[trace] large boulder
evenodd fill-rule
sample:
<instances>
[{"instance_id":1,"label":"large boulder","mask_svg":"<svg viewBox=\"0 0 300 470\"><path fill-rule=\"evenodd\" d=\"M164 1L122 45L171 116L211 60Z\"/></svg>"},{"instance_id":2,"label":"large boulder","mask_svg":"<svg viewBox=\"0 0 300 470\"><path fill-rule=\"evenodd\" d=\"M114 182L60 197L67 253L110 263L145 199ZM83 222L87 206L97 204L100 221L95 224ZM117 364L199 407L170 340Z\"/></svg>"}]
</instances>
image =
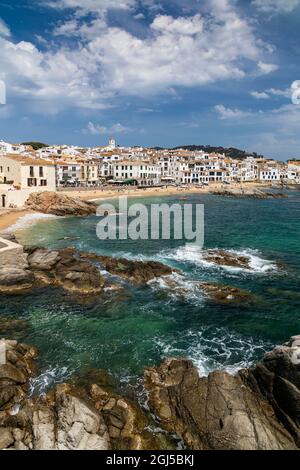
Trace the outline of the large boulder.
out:
<instances>
[{"instance_id":1,"label":"large boulder","mask_svg":"<svg viewBox=\"0 0 300 470\"><path fill-rule=\"evenodd\" d=\"M168 359L161 366L147 369L145 373L145 385L149 395L149 404L164 428L181 436L187 447L192 449L243 450L268 450L295 449L300 446L299 438L300 424L300 372L299 359L295 360L295 355L300 351L294 344L300 344L300 337L296 337L286 344L275 349L253 368L241 371L234 376L222 371L213 372L207 377L200 377L198 371L191 361L184 359Z\"/></svg>"},{"instance_id":2,"label":"large boulder","mask_svg":"<svg viewBox=\"0 0 300 470\"><path fill-rule=\"evenodd\" d=\"M5 266L0 266L0 293L5 293L9 294L14 293L25 291L32 288L34 283L34 275L26 268L21 267L12 265L7 265Z\"/></svg>"},{"instance_id":3,"label":"large boulder","mask_svg":"<svg viewBox=\"0 0 300 470\"><path fill-rule=\"evenodd\" d=\"M86 294L97 294L101 292L105 281L101 275L99 269L89 260L82 260L73 248L54 251L39 248L29 249L27 261L30 269L33 273L37 282L41 284L51 285L61 287L71 292Z\"/></svg>"},{"instance_id":4,"label":"large boulder","mask_svg":"<svg viewBox=\"0 0 300 470\"><path fill-rule=\"evenodd\" d=\"M49 192L45 191L43 192L31 193L26 202L25 205L32 210L35 211L47 214L51 214L59 216L87 216L96 214L97 207L94 203L82 201L78 198L74 198L66 195L55 192Z\"/></svg>"},{"instance_id":5,"label":"large boulder","mask_svg":"<svg viewBox=\"0 0 300 470\"><path fill-rule=\"evenodd\" d=\"M284 425L294 438L298 447L300 447L300 336L296 336L291 338L289 342L281 346L277 346L274 350L266 354L261 362L254 367L241 372L241 375L246 383L254 390L260 392L268 401L272 405L277 417Z\"/></svg>"},{"instance_id":6,"label":"large boulder","mask_svg":"<svg viewBox=\"0 0 300 470\"><path fill-rule=\"evenodd\" d=\"M6 410L11 410L15 406L21 403L26 393L29 379L35 371L35 360L37 356L37 352L35 348L14 341L2 340L0 346L5 358L4 364L0 364L0 422L1 420L1 411Z\"/></svg>"}]
</instances>

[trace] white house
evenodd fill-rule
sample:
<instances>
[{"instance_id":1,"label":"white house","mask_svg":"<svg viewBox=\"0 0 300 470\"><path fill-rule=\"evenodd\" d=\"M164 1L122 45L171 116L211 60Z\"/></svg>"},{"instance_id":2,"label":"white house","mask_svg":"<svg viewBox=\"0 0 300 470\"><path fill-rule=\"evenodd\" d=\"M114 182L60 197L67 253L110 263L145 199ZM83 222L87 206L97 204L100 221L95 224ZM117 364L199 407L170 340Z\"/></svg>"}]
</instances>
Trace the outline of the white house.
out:
<instances>
[{"instance_id":1,"label":"white house","mask_svg":"<svg viewBox=\"0 0 300 470\"><path fill-rule=\"evenodd\" d=\"M161 169L159 165L142 161L138 162L132 161L121 161L113 164L113 179L116 181L126 182L125 181L135 180L137 185L144 186L154 186L160 184L161 178Z\"/></svg>"},{"instance_id":2,"label":"white house","mask_svg":"<svg viewBox=\"0 0 300 470\"><path fill-rule=\"evenodd\" d=\"M55 163L20 155L7 155L5 156L0 156L0 207L19 206L23 206L26 200L31 192L46 191L56 191L56 180Z\"/></svg>"}]
</instances>

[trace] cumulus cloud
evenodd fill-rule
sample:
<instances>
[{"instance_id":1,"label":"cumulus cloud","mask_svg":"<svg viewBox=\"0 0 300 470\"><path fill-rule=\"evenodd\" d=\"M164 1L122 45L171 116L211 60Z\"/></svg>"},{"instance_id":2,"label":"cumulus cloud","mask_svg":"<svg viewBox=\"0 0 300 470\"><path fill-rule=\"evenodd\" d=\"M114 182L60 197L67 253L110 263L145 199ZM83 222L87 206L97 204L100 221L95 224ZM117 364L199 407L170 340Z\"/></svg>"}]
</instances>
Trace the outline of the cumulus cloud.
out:
<instances>
[{"instance_id":1,"label":"cumulus cloud","mask_svg":"<svg viewBox=\"0 0 300 470\"><path fill-rule=\"evenodd\" d=\"M237 119L246 117L250 115L250 113L239 109L237 109L227 108L223 105L220 104L215 106L215 110L218 114L221 120L233 119Z\"/></svg>"},{"instance_id":2,"label":"cumulus cloud","mask_svg":"<svg viewBox=\"0 0 300 470\"><path fill-rule=\"evenodd\" d=\"M282 89L271 88L261 92L259 91L253 91L250 93L254 98L259 99L269 99L273 96L282 97L291 99L292 95L292 88Z\"/></svg>"},{"instance_id":3,"label":"cumulus cloud","mask_svg":"<svg viewBox=\"0 0 300 470\"><path fill-rule=\"evenodd\" d=\"M122 125L121 123L112 124L111 126L106 126L98 124L96 124L90 121L87 126L83 131L85 133L95 135L100 134L98 135L115 134L123 134L129 132L130 132L131 129Z\"/></svg>"},{"instance_id":4,"label":"cumulus cloud","mask_svg":"<svg viewBox=\"0 0 300 470\"><path fill-rule=\"evenodd\" d=\"M279 67L275 64L262 62L263 61L259 61L258 66L260 73L265 74L269 74L277 70L278 68Z\"/></svg>"},{"instance_id":5,"label":"cumulus cloud","mask_svg":"<svg viewBox=\"0 0 300 470\"><path fill-rule=\"evenodd\" d=\"M268 99L270 98L269 94L265 92L251 91L250 93L252 97L256 98L257 99Z\"/></svg>"},{"instance_id":6,"label":"cumulus cloud","mask_svg":"<svg viewBox=\"0 0 300 470\"><path fill-rule=\"evenodd\" d=\"M9 37L11 33L10 32L10 31L8 27L2 19L0 17L0 36L5 37Z\"/></svg>"},{"instance_id":7,"label":"cumulus cloud","mask_svg":"<svg viewBox=\"0 0 300 470\"><path fill-rule=\"evenodd\" d=\"M294 9L300 5L300 0L253 0L252 3L258 10L264 13L276 14L285 13L289 13L293 11Z\"/></svg>"},{"instance_id":8,"label":"cumulus cloud","mask_svg":"<svg viewBox=\"0 0 300 470\"><path fill-rule=\"evenodd\" d=\"M92 12L96 13L99 12L103 12L103 10L114 9L127 9L132 7L136 4L136 0L51 0L47 1L43 2L49 7L57 9L71 9L78 10L84 12Z\"/></svg>"},{"instance_id":9,"label":"cumulus cloud","mask_svg":"<svg viewBox=\"0 0 300 470\"><path fill-rule=\"evenodd\" d=\"M194 35L203 31L203 21L201 16L202 15L198 14L192 17L183 18L185 17L174 19L173 17L166 15L160 15L155 18L151 26L152 29L166 33L176 34L183 35Z\"/></svg>"},{"instance_id":10,"label":"cumulus cloud","mask_svg":"<svg viewBox=\"0 0 300 470\"><path fill-rule=\"evenodd\" d=\"M168 94L177 87L195 87L226 79L241 79L249 73L249 64L261 73L270 73L276 69L275 65L264 62L264 55L269 54L269 50L264 50L249 21L227 0L212 0L210 16L193 15L174 18L168 15L159 15L154 18L145 36L141 38L119 27L111 27L102 13L91 19L73 15L64 23L57 25L53 36L77 36L77 48L72 47L69 41L60 41L54 49L41 50L34 44L23 41L15 43L8 37L0 37L0 59L7 76L7 82L12 94L23 96L31 100L31 108L45 112L53 112L69 107L100 109L112 106L120 96L144 96L163 93ZM108 0L89 0L82 2L75 0L57 0L56 5L63 7L81 8L81 4L92 11L116 4L128 8L134 4L133 0Z\"/></svg>"}]
</instances>

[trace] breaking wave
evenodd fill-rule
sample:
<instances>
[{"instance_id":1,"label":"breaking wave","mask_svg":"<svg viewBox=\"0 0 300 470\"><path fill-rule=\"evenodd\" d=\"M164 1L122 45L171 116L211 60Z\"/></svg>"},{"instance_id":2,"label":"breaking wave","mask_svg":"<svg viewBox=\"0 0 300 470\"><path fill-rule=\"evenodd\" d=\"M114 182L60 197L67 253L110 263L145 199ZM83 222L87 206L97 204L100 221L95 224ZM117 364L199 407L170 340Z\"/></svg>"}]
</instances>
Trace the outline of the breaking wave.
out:
<instances>
[{"instance_id":1,"label":"breaking wave","mask_svg":"<svg viewBox=\"0 0 300 470\"><path fill-rule=\"evenodd\" d=\"M173 260L180 263L187 263L206 268L222 270L232 273L238 273L242 272L263 274L272 271L276 271L278 268L274 261L267 260L256 250L249 249L233 250L234 249L223 250L231 255L239 257L243 256L249 259L249 268L222 265L206 259L206 254L208 251L211 253L220 251L217 249L201 250L199 247L186 245L175 250L160 253L160 259Z\"/></svg>"},{"instance_id":2,"label":"breaking wave","mask_svg":"<svg viewBox=\"0 0 300 470\"><path fill-rule=\"evenodd\" d=\"M200 306L204 302L206 298L200 285L199 281L195 281L185 278L184 276L174 272L172 275L162 277L149 281L148 284L153 290L158 291L166 292L170 299L176 301L182 299L189 302L193 303L195 305Z\"/></svg>"},{"instance_id":3,"label":"breaking wave","mask_svg":"<svg viewBox=\"0 0 300 470\"><path fill-rule=\"evenodd\" d=\"M269 342L262 341L256 338L246 338L237 333L231 332L225 328L205 327L197 332L190 330L182 333L182 338L160 338L156 337L154 340L160 354L163 358L176 357L186 357L190 359L198 369L201 376L206 376L211 372L215 370L224 370L233 375L242 369L250 367L258 360L262 358L265 352L272 349L273 345ZM190 343L186 349L186 342Z\"/></svg>"}]
</instances>

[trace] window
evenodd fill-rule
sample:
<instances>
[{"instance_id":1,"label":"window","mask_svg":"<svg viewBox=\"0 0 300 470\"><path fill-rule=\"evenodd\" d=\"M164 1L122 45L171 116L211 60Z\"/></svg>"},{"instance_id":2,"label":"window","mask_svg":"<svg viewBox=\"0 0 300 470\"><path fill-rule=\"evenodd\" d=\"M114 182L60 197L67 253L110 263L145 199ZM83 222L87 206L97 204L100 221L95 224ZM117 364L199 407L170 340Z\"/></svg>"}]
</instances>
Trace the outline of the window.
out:
<instances>
[{"instance_id":1,"label":"window","mask_svg":"<svg viewBox=\"0 0 300 470\"><path fill-rule=\"evenodd\" d=\"M34 175L34 167L32 166L30 166L30 177L33 177Z\"/></svg>"},{"instance_id":2,"label":"window","mask_svg":"<svg viewBox=\"0 0 300 470\"><path fill-rule=\"evenodd\" d=\"M28 180L27 184L29 187L36 186L37 186L37 182L35 178L28 178Z\"/></svg>"},{"instance_id":3,"label":"window","mask_svg":"<svg viewBox=\"0 0 300 470\"><path fill-rule=\"evenodd\" d=\"M10 167L7 167L7 172L11 171L10 170Z\"/></svg>"},{"instance_id":4,"label":"window","mask_svg":"<svg viewBox=\"0 0 300 470\"><path fill-rule=\"evenodd\" d=\"M39 177L43 177L44 175L43 167L39 167Z\"/></svg>"},{"instance_id":5,"label":"window","mask_svg":"<svg viewBox=\"0 0 300 470\"><path fill-rule=\"evenodd\" d=\"M47 186L47 180L43 179L44 180L40 180L40 186L44 186L43 187Z\"/></svg>"}]
</instances>

